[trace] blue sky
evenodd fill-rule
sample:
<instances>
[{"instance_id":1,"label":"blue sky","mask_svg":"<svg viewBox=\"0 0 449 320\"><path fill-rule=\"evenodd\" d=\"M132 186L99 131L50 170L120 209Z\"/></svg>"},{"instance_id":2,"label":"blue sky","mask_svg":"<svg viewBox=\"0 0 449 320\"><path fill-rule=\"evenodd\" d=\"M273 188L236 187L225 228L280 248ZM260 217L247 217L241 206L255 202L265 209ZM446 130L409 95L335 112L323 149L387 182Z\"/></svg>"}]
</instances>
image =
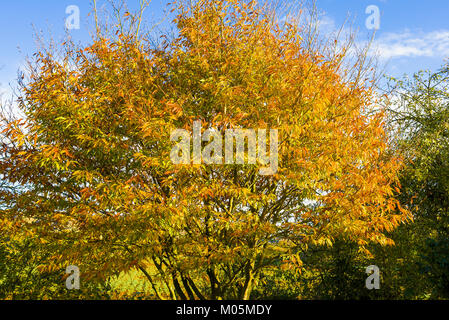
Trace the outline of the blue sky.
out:
<instances>
[{"instance_id":1,"label":"blue sky","mask_svg":"<svg viewBox=\"0 0 449 320\"><path fill-rule=\"evenodd\" d=\"M318 9L322 12L321 19L324 26L328 28L333 28L341 25L348 16L352 19L354 26L359 29L359 41L366 40L370 31L365 27L365 22L368 17L364 10L370 5L376 5L380 11L380 28L376 33L374 46L379 54L382 62L386 64L386 72L391 75L397 76L407 73L412 73L421 69L438 69L449 56L449 0L317 0ZM63 37L67 6L76 5L80 8L81 20L81 29L71 31L72 36L79 41L87 41L89 37L89 31L87 27L88 15L91 10L91 0L23 0L7 1L3 0L0 5L0 27L1 39L0 62L0 92L8 92L9 83L13 85L17 76L17 72L27 55L32 55L36 47L34 40L35 30L42 31L47 35L51 34L57 41ZM166 8L167 1L161 0L153 0L146 14L146 18L152 21L158 21ZM139 0L127 0L131 7L137 4ZM105 1L97 0L100 4Z\"/></svg>"},{"instance_id":2,"label":"blue sky","mask_svg":"<svg viewBox=\"0 0 449 320\"><path fill-rule=\"evenodd\" d=\"M318 6L324 13L326 22L339 26L349 14L354 22L354 26L358 28L360 37L367 39L370 31L366 29L365 22L369 15L364 12L369 5L374 5L378 7L380 12L380 28L376 33L373 47L386 65L386 72L391 75L398 76L406 73L410 74L421 69L437 70L449 56L449 0L429 0L425 1L419 0L318 0Z\"/></svg>"}]
</instances>

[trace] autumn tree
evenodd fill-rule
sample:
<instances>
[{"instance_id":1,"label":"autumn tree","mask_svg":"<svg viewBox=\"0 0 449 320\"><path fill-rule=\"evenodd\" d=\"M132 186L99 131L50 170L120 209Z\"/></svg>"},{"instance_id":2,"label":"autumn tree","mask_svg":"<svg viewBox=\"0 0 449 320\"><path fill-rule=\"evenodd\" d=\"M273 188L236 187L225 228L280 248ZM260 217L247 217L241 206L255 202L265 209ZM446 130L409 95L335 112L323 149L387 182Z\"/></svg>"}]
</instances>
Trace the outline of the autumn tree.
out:
<instances>
[{"instance_id":1,"label":"autumn tree","mask_svg":"<svg viewBox=\"0 0 449 320\"><path fill-rule=\"evenodd\" d=\"M17 238L37 235L41 244L51 255L40 269L48 272L71 264L80 266L83 281L108 278L136 267L145 275L158 299L249 299L263 269L272 268L301 271L301 252L311 244L332 244L336 237L351 239L363 250L369 242L392 244L384 232L392 230L410 216L393 196L393 188L399 188L397 173L401 166L400 158L391 153L385 133L383 112L372 112L375 98L368 80L363 78L361 59L348 65L348 48L329 42L323 46L304 25L288 19L284 22L266 6L240 0L199 0L190 5L181 2L173 4L177 35L154 47L152 39L139 33L139 16L125 12L119 25L107 33L98 25L91 44L79 48L67 40L58 52L47 48L37 51L30 67L29 77L24 81L19 105L26 117L19 119L2 118L3 145L0 166L4 182L21 187L3 193L1 212L2 230ZM278 129L278 169L270 175L260 174L263 162L236 164L193 162L175 165L169 156L175 143L170 138L174 130L183 129L192 132L195 121L200 121L203 132L210 127L223 137L226 129ZM269 146L273 136L265 141Z\"/></svg>"}]
</instances>

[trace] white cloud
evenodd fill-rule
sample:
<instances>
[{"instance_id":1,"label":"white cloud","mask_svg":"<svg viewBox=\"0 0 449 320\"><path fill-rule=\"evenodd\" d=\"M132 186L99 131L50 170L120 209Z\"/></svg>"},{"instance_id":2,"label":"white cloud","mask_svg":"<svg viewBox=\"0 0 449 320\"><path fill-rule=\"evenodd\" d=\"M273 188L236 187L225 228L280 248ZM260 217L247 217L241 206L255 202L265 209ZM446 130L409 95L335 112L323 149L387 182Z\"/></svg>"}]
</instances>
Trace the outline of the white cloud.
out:
<instances>
[{"instance_id":1,"label":"white cloud","mask_svg":"<svg viewBox=\"0 0 449 320\"><path fill-rule=\"evenodd\" d=\"M385 33L375 40L373 44L373 49L381 59L388 59L404 57L433 57L444 58L449 56L449 30L441 30L429 32L426 33L421 31L417 32L411 32L409 29L399 33Z\"/></svg>"},{"instance_id":2,"label":"white cloud","mask_svg":"<svg viewBox=\"0 0 449 320\"><path fill-rule=\"evenodd\" d=\"M8 85L4 83L0 83L0 99L10 99L13 94L13 90L12 90L11 86Z\"/></svg>"}]
</instances>

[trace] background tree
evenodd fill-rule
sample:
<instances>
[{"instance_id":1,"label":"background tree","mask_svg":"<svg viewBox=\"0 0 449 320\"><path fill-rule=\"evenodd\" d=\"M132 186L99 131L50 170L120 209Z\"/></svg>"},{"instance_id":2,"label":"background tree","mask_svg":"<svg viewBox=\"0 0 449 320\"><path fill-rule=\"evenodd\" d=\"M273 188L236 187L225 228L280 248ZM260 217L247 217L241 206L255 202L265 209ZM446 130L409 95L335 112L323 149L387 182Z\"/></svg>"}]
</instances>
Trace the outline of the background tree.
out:
<instances>
[{"instance_id":1,"label":"background tree","mask_svg":"<svg viewBox=\"0 0 449 320\"><path fill-rule=\"evenodd\" d=\"M414 252L414 257L409 261L421 275L413 282L417 283L421 282L427 285L426 293L435 298L447 298L449 284L447 276L449 266L448 262L449 208L449 150L448 146L449 130L449 80L448 67L444 66L438 72L422 71L417 73L411 78L406 78L399 80L391 79L391 88L399 97L395 102L396 106L391 111L391 121L398 130L399 138L398 147L403 149L407 156L408 162L401 176L401 182L403 187L400 197L401 201L412 203L415 224L403 227L403 232L407 234L407 239L405 243L409 243Z\"/></svg>"}]
</instances>

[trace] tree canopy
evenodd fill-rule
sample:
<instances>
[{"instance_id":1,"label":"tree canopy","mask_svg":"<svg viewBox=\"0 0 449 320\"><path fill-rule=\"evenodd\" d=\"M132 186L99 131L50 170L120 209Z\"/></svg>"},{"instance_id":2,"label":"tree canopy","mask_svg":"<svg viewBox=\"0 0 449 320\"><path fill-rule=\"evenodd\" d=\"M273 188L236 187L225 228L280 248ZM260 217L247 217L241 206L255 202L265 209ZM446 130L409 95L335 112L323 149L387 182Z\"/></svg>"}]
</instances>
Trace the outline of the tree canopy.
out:
<instances>
[{"instance_id":1,"label":"tree canopy","mask_svg":"<svg viewBox=\"0 0 449 320\"><path fill-rule=\"evenodd\" d=\"M112 30L109 37L98 32L90 44L80 47L67 40L57 52L47 48L37 51L28 77L23 83L19 105L25 117L21 119L2 118L2 138L0 168L5 186L1 191L1 228L5 235L19 239L35 236L51 257L39 267L42 272L56 270L69 265L79 265L84 280L103 279L137 267L146 277L158 298L220 299L227 298L248 299L263 270L272 266L300 272L302 268L301 252L311 245L331 245L337 237L354 241L364 253L369 243L393 244L387 233L412 217L395 196L400 187L398 173L403 164L401 157L390 148L385 130L385 113L372 111L377 99L368 82L346 76L359 66L343 63L347 51L341 50L329 55L314 49L302 27L292 22L280 23L273 12L255 2L236 0L199 0L190 5L181 2L172 5L177 14L173 22L178 34L156 47L152 39L139 34L135 23L131 32ZM221 134L228 129L275 129L279 131L278 171L271 175L259 175L260 164L175 164L169 159L173 143L169 137L175 129L193 130L194 121L201 121L203 130L213 128ZM127 12L122 19L133 19Z\"/></svg>"}]
</instances>

